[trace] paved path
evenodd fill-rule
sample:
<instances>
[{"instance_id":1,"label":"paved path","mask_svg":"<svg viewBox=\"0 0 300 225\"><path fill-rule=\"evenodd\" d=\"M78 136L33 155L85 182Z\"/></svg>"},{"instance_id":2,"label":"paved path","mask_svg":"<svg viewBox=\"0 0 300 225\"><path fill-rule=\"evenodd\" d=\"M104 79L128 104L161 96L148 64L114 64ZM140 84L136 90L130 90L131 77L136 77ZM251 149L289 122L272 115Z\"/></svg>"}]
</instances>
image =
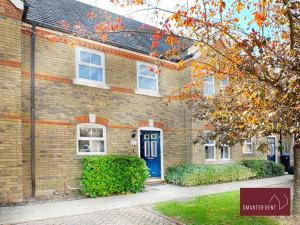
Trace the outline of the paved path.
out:
<instances>
[{"instance_id":1,"label":"paved path","mask_svg":"<svg viewBox=\"0 0 300 225\"><path fill-rule=\"evenodd\" d=\"M144 192L135 194L128 195L114 196L102 198L67 201L52 203L47 203L35 205L29 205L13 207L4 207L0 208L0 224L20 223L26 221L43 220L52 218L72 216L82 214L87 214L111 209L113 213L116 209L129 208L171 200L175 200L186 199L198 196L223 192L238 190L242 187L269 187L273 186L280 187L292 187L293 176L287 175L286 176L256 180L252 180L228 183L209 185L194 187L180 187L172 185L168 185L148 186Z\"/></svg>"},{"instance_id":2,"label":"paved path","mask_svg":"<svg viewBox=\"0 0 300 225\"><path fill-rule=\"evenodd\" d=\"M133 208L127 208L112 210L107 210L75 216L58 218L54 219L42 220L31 222L25 223L21 223L18 225L176 225L176 223L161 216L146 209L139 207L135 207Z\"/></svg>"}]
</instances>

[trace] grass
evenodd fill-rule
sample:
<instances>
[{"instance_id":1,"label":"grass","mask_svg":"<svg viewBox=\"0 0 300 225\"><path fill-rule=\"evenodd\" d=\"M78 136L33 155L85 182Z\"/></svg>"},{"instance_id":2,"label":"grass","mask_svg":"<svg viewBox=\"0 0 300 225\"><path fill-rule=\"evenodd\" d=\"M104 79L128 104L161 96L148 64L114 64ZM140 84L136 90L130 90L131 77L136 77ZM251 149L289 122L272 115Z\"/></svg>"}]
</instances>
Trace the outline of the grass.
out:
<instances>
[{"instance_id":1,"label":"grass","mask_svg":"<svg viewBox=\"0 0 300 225\"><path fill-rule=\"evenodd\" d=\"M281 224L273 218L267 217L250 217L240 216L240 201L239 190L234 192L229 192L199 197L189 202L178 202L174 201L162 203L156 205L155 209L161 213L177 220L188 225L236 225L276 225Z\"/></svg>"}]
</instances>

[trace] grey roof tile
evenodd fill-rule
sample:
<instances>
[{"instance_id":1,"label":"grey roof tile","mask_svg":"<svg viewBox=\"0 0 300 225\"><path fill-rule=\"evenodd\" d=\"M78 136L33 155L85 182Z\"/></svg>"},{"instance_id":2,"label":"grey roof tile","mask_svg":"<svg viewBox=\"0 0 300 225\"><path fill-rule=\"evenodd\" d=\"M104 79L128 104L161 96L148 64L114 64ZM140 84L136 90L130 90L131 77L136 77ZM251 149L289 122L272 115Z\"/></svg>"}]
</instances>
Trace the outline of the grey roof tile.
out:
<instances>
[{"instance_id":1,"label":"grey roof tile","mask_svg":"<svg viewBox=\"0 0 300 225\"><path fill-rule=\"evenodd\" d=\"M111 14L113 22L118 17L122 17L122 25L125 26L126 30L141 30L141 28L144 24L135 20L109 12L75 0L27 0L29 7L25 20L29 22L36 22L40 26L60 31L67 32L63 27L62 22L65 21L68 23L70 28L73 28L76 23L80 22L87 31L89 33L94 33L95 21L88 18L87 14L90 12L96 12L100 15L98 21L104 21L107 13ZM137 33L119 32L109 34L108 37L107 43L113 45L123 48L128 49L150 55L152 42L152 34L146 33ZM170 48L162 39L156 49L156 51L163 53ZM93 34L91 38L98 41L102 41L97 35ZM152 32L156 29L152 26L146 25L148 30Z\"/></svg>"}]
</instances>

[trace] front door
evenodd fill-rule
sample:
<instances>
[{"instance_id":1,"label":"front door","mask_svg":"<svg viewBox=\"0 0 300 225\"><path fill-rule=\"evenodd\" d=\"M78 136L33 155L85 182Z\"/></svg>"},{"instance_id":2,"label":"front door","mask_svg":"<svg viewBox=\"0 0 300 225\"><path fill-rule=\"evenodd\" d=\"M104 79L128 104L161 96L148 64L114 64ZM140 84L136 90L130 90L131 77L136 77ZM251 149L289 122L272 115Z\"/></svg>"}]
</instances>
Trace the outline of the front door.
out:
<instances>
[{"instance_id":1,"label":"front door","mask_svg":"<svg viewBox=\"0 0 300 225\"><path fill-rule=\"evenodd\" d=\"M275 156L276 158L276 152L275 137L267 137L267 142L269 149L269 150L267 158L268 160L276 162L274 161L276 161Z\"/></svg>"},{"instance_id":2,"label":"front door","mask_svg":"<svg viewBox=\"0 0 300 225\"><path fill-rule=\"evenodd\" d=\"M146 162L151 177L161 177L161 158L160 137L160 132L158 131L141 131L140 136L140 150L141 158L143 158Z\"/></svg>"}]
</instances>

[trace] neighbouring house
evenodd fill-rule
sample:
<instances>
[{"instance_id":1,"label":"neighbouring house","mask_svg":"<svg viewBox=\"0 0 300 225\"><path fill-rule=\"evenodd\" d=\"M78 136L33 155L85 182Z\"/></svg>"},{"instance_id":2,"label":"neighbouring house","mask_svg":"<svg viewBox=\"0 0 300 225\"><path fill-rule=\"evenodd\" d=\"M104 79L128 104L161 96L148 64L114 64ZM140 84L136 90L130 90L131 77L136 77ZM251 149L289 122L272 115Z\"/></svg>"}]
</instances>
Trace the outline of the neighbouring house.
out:
<instances>
[{"instance_id":1,"label":"neighbouring house","mask_svg":"<svg viewBox=\"0 0 300 225\"><path fill-rule=\"evenodd\" d=\"M96 8L73 0L28 0L26 4L19 0L0 0L0 110L0 202L19 202L28 197L48 195L56 191L63 191L65 185L78 186L81 173L80 158L93 155L118 154L136 155L145 159L151 176L163 179L165 168L187 162L198 163L229 163L245 159L252 159L266 156L256 151L251 140L247 140L243 146L227 146L217 149L212 139L205 144L193 144L193 139L200 130L210 130L209 125L204 122L194 123L186 106L177 100L166 106L163 98L174 90L180 88L191 79L192 72L188 62L194 57L190 49L185 50L187 66L179 70L176 62L160 59L159 73L156 73L158 59L150 56L152 36L145 34L124 35L120 33L111 35L105 43L99 40L64 35L61 20L74 25L78 20L91 29L93 28L85 15ZM205 82L203 92L208 95L213 94L226 85L226 81L218 81L209 76ZM144 24L127 18L123 18L124 25L136 29ZM160 42L158 48L162 51L168 50L168 46ZM270 146L273 142L275 155L277 139L270 139ZM68 39L76 40L76 46L69 43ZM100 14L107 11L97 9ZM52 35L57 40L51 41Z\"/></svg>"}]
</instances>

